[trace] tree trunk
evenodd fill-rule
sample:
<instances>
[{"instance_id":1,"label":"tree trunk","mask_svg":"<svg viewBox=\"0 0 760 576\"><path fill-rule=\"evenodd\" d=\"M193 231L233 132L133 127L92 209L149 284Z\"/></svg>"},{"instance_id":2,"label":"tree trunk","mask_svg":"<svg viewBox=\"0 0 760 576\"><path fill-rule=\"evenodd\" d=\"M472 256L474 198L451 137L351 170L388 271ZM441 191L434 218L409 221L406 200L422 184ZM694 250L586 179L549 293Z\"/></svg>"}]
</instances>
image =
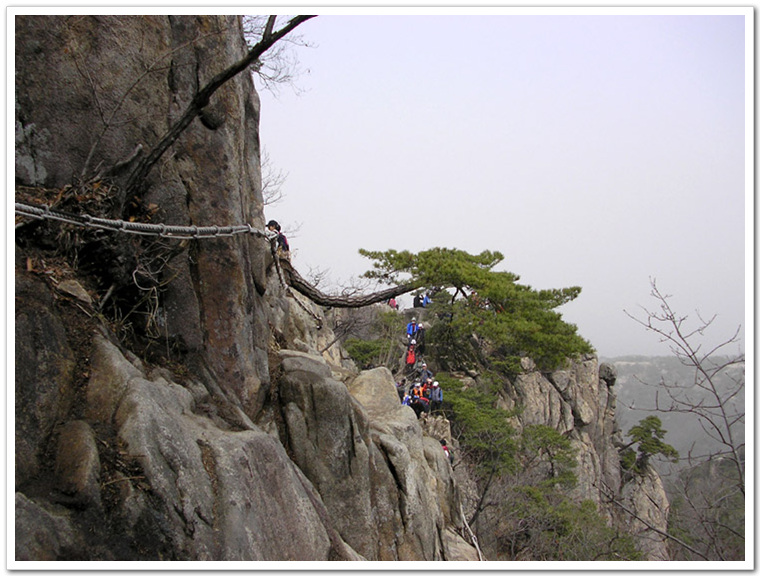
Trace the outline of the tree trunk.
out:
<instances>
[{"instance_id":1,"label":"tree trunk","mask_svg":"<svg viewBox=\"0 0 760 576\"><path fill-rule=\"evenodd\" d=\"M393 287L367 295L341 296L325 294L305 280L292 266L287 260L280 259L279 263L283 273L284 280L289 286L315 303L322 306L340 308L359 308L383 301L409 292L419 287L415 282Z\"/></svg>"}]
</instances>

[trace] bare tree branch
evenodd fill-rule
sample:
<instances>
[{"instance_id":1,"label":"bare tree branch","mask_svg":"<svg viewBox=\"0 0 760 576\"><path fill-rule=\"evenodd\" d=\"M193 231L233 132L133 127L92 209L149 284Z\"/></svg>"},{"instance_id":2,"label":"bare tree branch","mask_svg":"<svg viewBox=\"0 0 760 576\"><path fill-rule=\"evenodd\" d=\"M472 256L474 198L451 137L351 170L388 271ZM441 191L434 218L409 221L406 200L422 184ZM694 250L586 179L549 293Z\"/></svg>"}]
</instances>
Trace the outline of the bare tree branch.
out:
<instances>
[{"instance_id":1,"label":"bare tree branch","mask_svg":"<svg viewBox=\"0 0 760 576\"><path fill-rule=\"evenodd\" d=\"M709 558L685 542L676 537L671 535L664 531L660 530L636 513L629 509L614 497L611 490L607 487L603 485L602 492L606 494L609 501L640 522L650 530L677 543L698 556L705 560L709 560Z\"/></svg>"},{"instance_id":2,"label":"bare tree branch","mask_svg":"<svg viewBox=\"0 0 760 576\"><path fill-rule=\"evenodd\" d=\"M261 189L264 206L271 206L280 202L283 198L283 193L282 188L288 176L281 170L277 170L273 167L271 159L267 151L264 149L261 154L261 172L262 178ZM288 236L293 236L289 231Z\"/></svg>"},{"instance_id":3,"label":"bare tree branch","mask_svg":"<svg viewBox=\"0 0 760 576\"><path fill-rule=\"evenodd\" d=\"M657 300L658 308L655 312L642 307L646 315L643 319L627 313L633 320L659 336L661 342L667 343L678 361L693 371L692 379L683 384L666 382L663 377L659 383L653 411L694 416L704 435L699 437L700 444L714 443L708 454L694 455L695 442L687 457L689 468L680 471L671 488L678 504L671 512L671 522L674 530L683 530L690 545L668 534L671 540L680 544L685 551L707 560L729 560L744 556L745 482L744 443L742 439L745 419L743 403L745 355L741 352L726 359L715 355L739 340L741 326L728 338L713 346L703 346L701 341L717 316L707 318L697 312L698 321L695 327L688 327L687 317L677 314L670 305L669 296L659 290L654 280L650 280L652 288L651 295ZM667 397L664 402L660 397L661 390ZM673 553L689 555L679 549Z\"/></svg>"},{"instance_id":4,"label":"bare tree branch","mask_svg":"<svg viewBox=\"0 0 760 576\"><path fill-rule=\"evenodd\" d=\"M276 15L270 15L267 21L262 37L262 39L268 38L272 33L276 19Z\"/></svg>"},{"instance_id":5,"label":"bare tree branch","mask_svg":"<svg viewBox=\"0 0 760 576\"><path fill-rule=\"evenodd\" d=\"M714 403L708 404L705 398L695 401L687 393L680 397L673 392L678 386L664 385L671 399L671 407L667 411L693 414L699 418L700 424L707 435L722 444L731 455L729 459L733 464L737 472L741 491L744 493L745 476L743 459L739 453L739 443L735 436L735 425L741 421L736 414L729 412L728 401L743 390L744 382L735 381L736 389L725 392L719 389L715 378L718 373L726 367L745 363L743 354L722 364L711 363L711 354L727 345L737 341L739 329L728 339L713 348L706 354L700 354L701 345L692 341L694 335L704 335L705 330L711 325L715 317L706 321L700 316L700 323L694 330L688 331L685 328L686 317L677 315L668 302L670 296L660 292L655 280L651 278L652 296L658 301L660 312L652 312L643 307L647 317L643 320L625 312L628 316L641 325L660 336L661 340L670 344L671 350L683 364L694 369L694 384L706 392Z\"/></svg>"},{"instance_id":6,"label":"bare tree branch","mask_svg":"<svg viewBox=\"0 0 760 576\"><path fill-rule=\"evenodd\" d=\"M267 35L249 50L245 57L216 75L196 93L185 111L177 121L145 157L138 164L129 177L127 184L127 194L135 195L144 182L148 174L157 161L176 140L208 104L212 95L227 82L246 69L277 42L301 24L315 16L300 15L293 18L282 28Z\"/></svg>"}]
</instances>

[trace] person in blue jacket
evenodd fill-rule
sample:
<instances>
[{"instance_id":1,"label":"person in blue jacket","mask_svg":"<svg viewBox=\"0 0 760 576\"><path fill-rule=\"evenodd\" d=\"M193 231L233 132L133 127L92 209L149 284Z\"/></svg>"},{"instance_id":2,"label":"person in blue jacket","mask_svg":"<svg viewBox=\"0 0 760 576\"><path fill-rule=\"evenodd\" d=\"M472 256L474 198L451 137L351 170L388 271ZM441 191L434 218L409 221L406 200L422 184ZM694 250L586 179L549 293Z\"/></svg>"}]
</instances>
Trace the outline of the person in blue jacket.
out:
<instances>
[{"instance_id":1,"label":"person in blue jacket","mask_svg":"<svg viewBox=\"0 0 760 576\"><path fill-rule=\"evenodd\" d=\"M418 325L415 317L413 317L411 321L407 325L406 332L407 336L407 340L409 341L416 338L417 333L418 329Z\"/></svg>"}]
</instances>

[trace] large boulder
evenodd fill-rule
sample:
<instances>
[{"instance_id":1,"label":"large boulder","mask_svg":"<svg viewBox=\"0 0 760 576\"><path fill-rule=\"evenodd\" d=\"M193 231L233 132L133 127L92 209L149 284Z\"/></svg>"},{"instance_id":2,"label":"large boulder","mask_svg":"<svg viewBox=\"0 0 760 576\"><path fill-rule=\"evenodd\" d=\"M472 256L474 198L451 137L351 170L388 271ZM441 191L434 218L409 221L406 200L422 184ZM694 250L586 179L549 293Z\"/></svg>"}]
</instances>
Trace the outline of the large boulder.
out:
<instances>
[{"instance_id":1,"label":"large boulder","mask_svg":"<svg viewBox=\"0 0 760 576\"><path fill-rule=\"evenodd\" d=\"M374 518L370 497L370 452L366 418L356 411L345 385L332 379L330 368L321 357L284 349L281 353L284 374L279 384L279 395L284 416L286 443L296 463L320 493L338 531L349 544L368 559L376 555L377 542L373 535Z\"/></svg>"},{"instance_id":2,"label":"large boulder","mask_svg":"<svg viewBox=\"0 0 760 576\"><path fill-rule=\"evenodd\" d=\"M100 482L101 466L95 431L84 421L80 420L68 421L63 425L58 437L55 467L56 478L61 492L72 495L75 502L81 506L93 506L98 509L102 507L100 491Z\"/></svg>"},{"instance_id":3,"label":"large boulder","mask_svg":"<svg viewBox=\"0 0 760 576\"><path fill-rule=\"evenodd\" d=\"M117 470L110 481L117 489L108 495L121 523L119 528L130 541L142 543L133 553L144 558L159 557L188 560L322 560L348 554L345 544L336 540L324 522L325 514L315 490L293 464L278 441L256 428L236 431L220 429L204 416L196 414L193 396L187 389L160 376L152 379L141 373L127 381L115 403L115 412L102 412L104 425L113 424L119 443L123 448L122 458L140 473L131 478ZM115 346L97 338L101 356L107 356L104 366L120 366L128 362ZM94 373L89 387L104 387L105 379ZM92 390L89 398L96 399L103 395Z\"/></svg>"},{"instance_id":4,"label":"large boulder","mask_svg":"<svg viewBox=\"0 0 760 576\"><path fill-rule=\"evenodd\" d=\"M449 463L437 440L423 436L419 422L411 409L400 404L391 373L385 367L363 372L346 386L332 379L332 372L321 357L288 350L281 351L283 374L278 389L285 417L286 443L295 461L320 492L338 531L346 542L369 560L443 560L450 542L440 537L447 527L461 527L458 498ZM464 557L467 544L455 539L459 551L451 550L449 556Z\"/></svg>"},{"instance_id":5,"label":"large boulder","mask_svg":"<svg viewBox=\"0 0 760 576\"><path fill-rule=\"evenodd\" d=\"M15 493L15 561L50 561L70 559L74 559L79 555L74 551L82 549L82 541L72 523L69 513L63 508L35 502L22 493Z\"/></svg>"}]
</instances>

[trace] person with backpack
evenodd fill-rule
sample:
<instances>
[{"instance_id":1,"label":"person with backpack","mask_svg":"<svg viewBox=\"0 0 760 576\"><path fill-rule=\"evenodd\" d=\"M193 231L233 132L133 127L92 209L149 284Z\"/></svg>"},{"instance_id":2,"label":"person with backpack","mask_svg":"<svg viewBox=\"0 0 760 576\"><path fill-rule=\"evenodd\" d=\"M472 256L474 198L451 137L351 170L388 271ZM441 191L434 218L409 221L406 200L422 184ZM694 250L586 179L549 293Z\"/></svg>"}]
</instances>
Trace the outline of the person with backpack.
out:
<instances>
[{"instance_id":1,"label":"person with backpack","mask_svg":"<svg viewBox=\"0 0 760 576\"><path fill-rule=\"evenodd\" d=\"M430 390L430 406L431 412L436 412L441 409L443 396L442 389L437 381L434 381Z\"/></svg>"},{"instance_id":2,"label":"person with backpack","mask_svg":"<svg viewBox=\"0 0 760 576\"><path fill-rule=\"evenodd\" d=\"M289 244L285 235L281 231L281 227L278 222L274 220L270 220L266 226L268 231L277 233L276 242L277 246L276 253L278 257L288 260L290 259L290 253Z\"/></svg>"},{"instance_id":3,"label":"person with backpack","mask_svg":"<svg viewBox=\"0 0 760 576\"><path fill-rule=\"evenodd\" d=\"M425 328L424 323L420 321L417 325L415 339L417 343L417 350L419 354L424 353L425 349Z\"/></svg>"},{"instance_id":4,"label":"person with backpack","mask_svg":"<svg viewBox=\"0 0 760 576\"><path fill-rule=\"evenodd\" d=\"M427 364L423 360L419 376L421 382L426 382L433 379L433 373L427 368Z\"/></svg>"},{"instance_id":5,"label":"person with backpack","mask_svg":"<svg viewBox=\"0 0 760 576\"><path fill-rule=\"evenodd\" d=\"M418 329L418 325L415 317L413 317L411 321L407 325L406 332L407 336L407 340L409 341L416 338Z\"/></svg>"},{"instance_id":6,"label":"person with backpack","mask_svg":"<svg viewBox=\"0 0 760 576\"><path fill-rule=\"evenodd\" d=\"M421 383L416 382L410 392L411 400L410 405L414 411L418 419L419 419L422 413L429 413L429 400L425 398L422 389Z\"/></svg>"},{"instance_id":7,"label":"person with backpack","mask_svg":"<svg viewBox=\"0 0 760 576\"><path fill-rule=\"evenodd\" d=\"M415 347L416 343L415 340L411 340L410 344L408 345L405 360L407 372L412 372L416 363L416 352Z\"/></svg>"},{"instance_id":8,"label":"person with backpack","mask_svg":"<svg viewBox=\"0 0 760 576\"><path fill-rule=\"evenodd\" d=\"M422 381L422 396L426 399L428 400L428 407L430 401L432 384L432 380L424 380L426 381Z\"/></svg>"}]
</instances>

